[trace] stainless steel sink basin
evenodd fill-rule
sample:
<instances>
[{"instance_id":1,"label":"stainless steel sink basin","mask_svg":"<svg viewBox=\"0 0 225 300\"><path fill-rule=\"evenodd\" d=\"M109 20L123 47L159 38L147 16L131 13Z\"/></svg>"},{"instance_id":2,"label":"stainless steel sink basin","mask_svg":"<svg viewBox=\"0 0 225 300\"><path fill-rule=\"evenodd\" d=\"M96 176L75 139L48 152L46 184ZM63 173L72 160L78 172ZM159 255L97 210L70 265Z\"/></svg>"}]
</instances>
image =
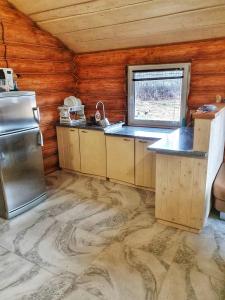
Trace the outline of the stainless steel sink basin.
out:
<instances>
[{"instance_id":1,"label":"stainless steel sink basin","mask_svg":"<svg viewBox=\"0 0 225 300\"><path fill-rule=\"evenodd\" d=\"M88 128L92 129L96 129L105 131L106 130L110 130L115 128L116 130L118 127L122 127L124 124L124 122L120 121L121 122L114 123L109 125L105 127L104 127L100 125L92 124L86 124L84 127L88 129Z\"/></svg>"}]
</instances>

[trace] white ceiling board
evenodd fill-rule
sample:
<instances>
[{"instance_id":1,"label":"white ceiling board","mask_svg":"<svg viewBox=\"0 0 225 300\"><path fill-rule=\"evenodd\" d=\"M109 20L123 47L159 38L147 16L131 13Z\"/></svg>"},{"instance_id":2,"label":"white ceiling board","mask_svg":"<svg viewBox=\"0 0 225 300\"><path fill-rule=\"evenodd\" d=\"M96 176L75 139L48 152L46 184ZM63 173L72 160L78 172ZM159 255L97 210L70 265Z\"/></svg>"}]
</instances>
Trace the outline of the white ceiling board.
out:
<instances>
[{"instance_id":1,"label":"white ceiling board","mask_svg":"<svg viewBox=\"0 0 225 300\"><path fill-rule=\"evenodd\" d=\"M217 24L221 24L225 23L225 5L223 9L219 8L206 9L199 11L177 14L175 18L172 16L168 16L149 19L122 24L102 27L78 31L70 33L64 33L57 35L59 38L65 40L64 38L68 37L72 37L76 43L90 41L94 40L111 39L119 39L136 38L143 35L149 35L150 38L151 35L163 32L175 31L179 32L180 29L194 30L197 26L198 29L201 26L212 26Z\"/></svg>"},{"instance_id":2,"label":"white ceiling board","mask_svg":"<svg viewBox=\"0 0 225 300\"><path fill-rule=\"evenodd\" d=\"M140 3L152 2L154 0L106 0L108 1L102 0L95 0L97 1L93 1L85 3L68 6L63 8L55 9L50 10L35 14L32 15L32 19L35 21L43 21L61 18L70 16L85 15L92 13L105 11L108 10L112 10L116 8L123 7L129 5Z\"/></svg>"},{"instance_id":3,"label":"white ceiling board","mask_svg":"<svg viewBox=\"0 0 225 300\"><path fill-rule=\"evenodd\" d=\"M168 0L165 5L165 1L147 2L123 7L98 13L94 13L90 14L63 18L58 19L49 21L38 22L38 25L44 29L54 34L64 33L76 31L84 29L93 28L104 27L110 25L116 24L120 24L137 21L138 20L152 19L161 16L167 16L171 14L176 14L187 10L187 12L191 8L186 2L182 2L175 0ZM159 20L166 26L167 18ZM194 7L205 8L205 3ZM219 10L224 9L224 7L219 7ZM223 4L225 2L220 0ZM194 13L194 10L191 11ZM129 30L129 23L128 28Z\"/></svg>"},{"instance_id":4,"label":"white ceiling board","mask_svg":"<svg viewBox=\"0 0 225 300\"><path fill-rule=\"evenodd\" d=\"M12 1L8 1L11 2L13 4L20 10L26 14L30 14L44 11L48 10L72 5L82 3L90 2L94 2L95 0L89 1L91 0L29 0L31 1L25 0L14 0Z\"/></svg>"},{"instance_id":5,"label":"white ceiling board","mask_svg":"<svg viewBox=\"0 0 225 300\"><path fill-rule=\"evenodd\" d=\"M20 0L8 0L13 4L22 12L29 15L42 28L61 39L66 45L77 52L88 52L124 48L179 42L225 36L224 32L225 16L225 0L157 0L75 0L38 0L34 1Z\"/></svg>"},{"instance_id":6,"label":"white ceiling board","mask_svg":"<svg viewBox=\"0 0 225 300\"><path fill-rule=\"evenodd\" d=\"M107 39L95 41L84 42L74 43L74 39L66 38L62 40L67 44L69 48L78 53L83 53L101 51L107 50L120 49L150 45L159 45L170 44L172 40L173 43L199 40L224 37L225 35L225 24L221 25L213 26L196 29L194 31L190 30L182 30L170 32L162 32L158 34L143 36L135 38L125 39L117 40L119 39Z\"/></svg>"}]
</instances>

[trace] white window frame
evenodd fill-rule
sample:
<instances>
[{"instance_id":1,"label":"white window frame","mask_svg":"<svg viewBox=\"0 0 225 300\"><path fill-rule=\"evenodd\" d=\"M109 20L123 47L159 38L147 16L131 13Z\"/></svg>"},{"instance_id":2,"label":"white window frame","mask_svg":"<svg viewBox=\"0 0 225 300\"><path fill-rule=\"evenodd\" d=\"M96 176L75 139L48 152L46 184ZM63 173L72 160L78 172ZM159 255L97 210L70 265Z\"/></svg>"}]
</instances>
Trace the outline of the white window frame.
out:
<instances>
[{"instance_id":1,"label":"white window frame","mask_svg":"<svg viewBox=\"0 0 225 300\"><path fill-rule=\"evenodd\" d=\"M178 127L182 126L182 123L186 116L187 108L187 101L189 92L190 80L190 75L191 63L175 63L177 64L172 64L138 65L132 65L128 66L128 78L127 76L128 84L128 125L144 126L151 127ZM174 121L165 121L143 120L139 120L135 119L135 96L134 87L135 83L133 80L133 72L136 71L155 70L168 69L176 69L180 69L179 68L184 70L183 78L182 83L181 106L180 115L180 119L178 122Z\"/></svg>"}]
</instances>

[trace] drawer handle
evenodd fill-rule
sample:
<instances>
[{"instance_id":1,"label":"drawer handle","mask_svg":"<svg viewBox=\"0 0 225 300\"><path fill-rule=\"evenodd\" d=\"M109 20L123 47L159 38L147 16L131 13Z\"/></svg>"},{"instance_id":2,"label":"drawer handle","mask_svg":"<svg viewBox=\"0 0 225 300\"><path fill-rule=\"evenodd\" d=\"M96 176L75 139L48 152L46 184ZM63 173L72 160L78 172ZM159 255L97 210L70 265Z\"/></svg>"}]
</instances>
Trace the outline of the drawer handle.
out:
<instances>
[{"instance_id":1,"label":"drawer handle","mask_svg":"<svg viewBox=\"0 0 225 300\"><path fill-rule=\"evenodd\" d=\"M147 141L139 140L139 143L145 143L146 145Z\"/></svg>"},{"instance_id":2,"label":"drawer handle","mask_svg":"<svg viewBox=\"0 0 225 300\"><path fill-rule=\"evenodd\" d=\"M126 141L130 141L130 139L125 138L122 140Z\"/></svg>"},{"instance_id":3,"label":"drawer handle","mask_svg":"<svg viewBox=\"0 0 225 300\"><path fill-rule=\"evenodd\" d=\"M70 130L71 132L75 132L75 130L71 129Z\"/></svg>"},{"instance_id":4,"label":"drawer handle","mask_svg":"<svg viewBox=\"0 0 225 300\"><path fill-rule=\"evenodd\" d=\"M84 133L88 133L89 132L83 130L80 132Z\"/></svg>"}]
</instances>

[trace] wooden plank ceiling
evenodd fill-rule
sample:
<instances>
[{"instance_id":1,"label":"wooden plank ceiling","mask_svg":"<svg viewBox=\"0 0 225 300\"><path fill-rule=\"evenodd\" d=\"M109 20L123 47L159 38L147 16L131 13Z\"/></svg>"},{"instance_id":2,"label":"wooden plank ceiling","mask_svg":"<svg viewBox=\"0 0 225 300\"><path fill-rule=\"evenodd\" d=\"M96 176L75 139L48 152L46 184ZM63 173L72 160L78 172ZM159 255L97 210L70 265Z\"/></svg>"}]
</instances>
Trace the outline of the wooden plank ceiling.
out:
<instances>
[{"instance_id":1,"label":"wooden plank ceiling","mask_svg":"<svg viewBox=\"0 0 225 300\"><path fill-rule=\"evenodd\" d=\"M225 36L225 0L150 0L146 1L142 0L50 0L38 0L34 1L20 0L9 0L13 5L25 14L30 16L39 26L57 37L76 53L91 52L104 50L145 46L212 38L216 38Z\"/></svg>"}]
</instances>

